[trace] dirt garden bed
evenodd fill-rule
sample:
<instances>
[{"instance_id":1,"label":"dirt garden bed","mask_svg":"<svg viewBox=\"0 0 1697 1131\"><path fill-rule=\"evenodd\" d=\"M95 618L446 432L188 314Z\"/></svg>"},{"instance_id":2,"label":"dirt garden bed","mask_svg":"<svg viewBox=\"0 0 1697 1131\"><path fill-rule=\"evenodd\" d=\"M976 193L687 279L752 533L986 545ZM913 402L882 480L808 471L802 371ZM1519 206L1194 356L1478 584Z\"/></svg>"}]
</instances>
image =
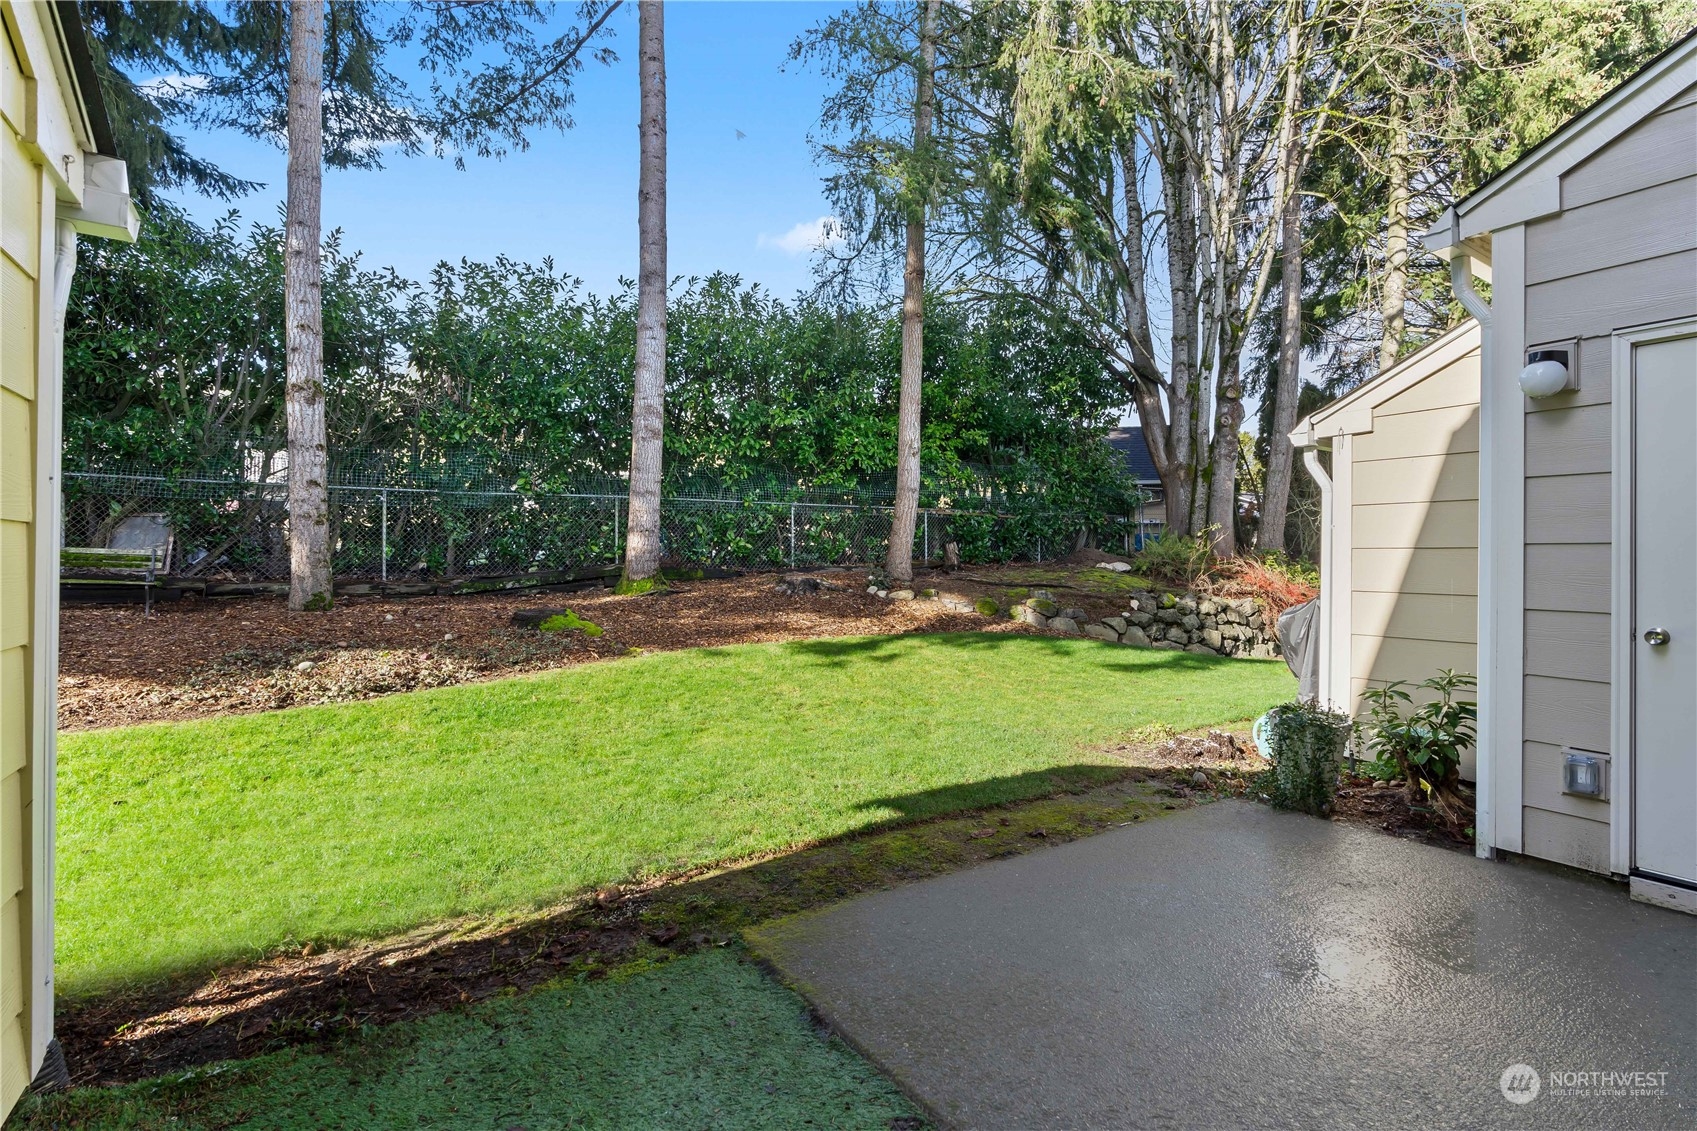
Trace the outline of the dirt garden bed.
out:
<instances>
[{"instance_id":1,"label":"dirt garden bed","mask_svg":"<svg viewBox=\"0 0 1697 1131\"><path fill-rule=\"evenodd\" d=\"M867 592L865 571L835 570L811 574L827 584L817 592L791 596L775 589L779 574L752 574L728 579L675 582L665 593L619 598L606 589L396 598L347 596L329 613L293 616L278 597L186 598L157 605L149 617L138 606L67 603L61 613L59 723L67 731L358 699L572 665L648 651L838 636L963 631L1040 632L1036 627L962 608L959 602L885 600ZM915 589L936 588L972 603L984 598L1004 612L1039 589L1096 620L1123 614L1133 593L1161 588L1127 568L1124 559L1089 549L1059 561L916 571ZM512 622L515 614L567 607L603 631L598 637L578 631L544 633Z\"/></svg>"},{"instance_id":2,"label":"dirt garden bed","mask_svg":"<svg viewBox=\"0 0 1697 1131\"><path fill-rule=\"evenodd\" d=\"M71 730L208 716L364 698L602 660L642 651L857 635L968 631L1036 632L1011 620L949 609L936 602L891 602L865 592L864 574L820 574L834 587L796 598L775 591L776 574L675 583L666 593L618 598L610 590L393 599L349 597L325 614L290 614L281 598L186 599L156 606L150 617L138 606L65 604L60 618L60 728ZM513 624L513 615L567 607L602 630L598 637L579 631L546 632Z\"/></svg>"}]
</instances>

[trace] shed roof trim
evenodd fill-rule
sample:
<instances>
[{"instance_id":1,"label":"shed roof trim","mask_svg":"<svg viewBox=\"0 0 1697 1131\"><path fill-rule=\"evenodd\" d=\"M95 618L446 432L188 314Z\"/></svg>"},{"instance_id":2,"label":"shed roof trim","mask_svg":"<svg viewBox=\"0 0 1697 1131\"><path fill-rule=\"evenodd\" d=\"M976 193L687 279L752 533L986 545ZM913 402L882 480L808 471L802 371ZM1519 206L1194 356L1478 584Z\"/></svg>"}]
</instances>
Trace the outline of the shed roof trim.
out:
<instances>
[{"instance_id":1,"label":"shed roof trim","mask_svg":"<svg viewBox=\"0 0 1697 1131\"><path fill-rule=\"evenodd\" d=\"M1476 257L1489 254L1488 236L1493 232L1561 211L1560 178L1697 82L1697 31L1684 37L1504 170L1447 210L1423 240L1434 252L1462 251Z\"/></svg>"},{"instance_id":2,"label":"shed roof trim","mask_svg":"<svg viewBox=\"0 0 1697 1131\"><path fill-rule=\"evenodd\" d=\"M1469 319L1338 400L1317 410L1300 422L1290 435L1293 445L1299 448L1316 447L1332 436L1370 432L1374 429L1374 410L1481 347L1479 322Z\"/></svg>"}]
</instances>

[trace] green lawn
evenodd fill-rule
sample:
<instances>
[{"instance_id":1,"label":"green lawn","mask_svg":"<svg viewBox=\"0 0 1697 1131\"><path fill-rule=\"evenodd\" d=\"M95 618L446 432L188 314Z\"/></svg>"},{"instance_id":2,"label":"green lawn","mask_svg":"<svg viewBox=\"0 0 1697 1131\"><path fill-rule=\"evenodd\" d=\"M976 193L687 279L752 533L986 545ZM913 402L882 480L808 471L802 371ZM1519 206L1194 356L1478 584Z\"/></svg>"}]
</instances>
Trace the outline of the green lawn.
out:
<instances>
[{"instance_id":1,"label":"green lawn","mask_svg":"<svg viewBox=\"0 0 1697 1131\"><path fill-rule=\"evenodd\" d=\"M600 883L765 851L880 824L1037 795L1052 787L1041 772L1111 762L1090 746L1152 722L1185 729L1249 718L1294 692L1284 665L1129 648L1093 641L990 633L811 641L656 654L558 672L353 703L203 721L68 734L60 740L58 891L59 989L72 997L292 946L378 936L459 914L532 907Z\"/></svg>"},{"instance_id":2,"label":"green lawn","mask_svg":"<svg viewBox=\"0 0 1697 1131\"><path fill-rule=\"evenodd\" d=\"M887 1131L894 1118L917 1122L918 1112L878 1072L838 1041L821 1039L808 1022L804 1003L730 948L688 956L633 977L567 985L374 1031L327 1053L297 1049L116 1089L79 1089L64 1096L25 1101L7 1129L210 1129L238 1126L287 1131L437 1127L470 1128L836 1128Z\"/></svg>"}]
</instances>

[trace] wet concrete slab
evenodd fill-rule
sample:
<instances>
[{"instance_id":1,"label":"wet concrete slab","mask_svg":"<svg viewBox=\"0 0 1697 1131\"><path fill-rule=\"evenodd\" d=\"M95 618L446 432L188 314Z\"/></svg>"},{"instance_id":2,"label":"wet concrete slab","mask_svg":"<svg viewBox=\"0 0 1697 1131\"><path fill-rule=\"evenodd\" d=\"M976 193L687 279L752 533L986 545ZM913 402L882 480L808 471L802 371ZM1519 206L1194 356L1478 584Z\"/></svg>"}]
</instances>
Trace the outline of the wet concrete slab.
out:
<instances>
[{"instance_id":1,"label":"wet concrete slab","mask_svg":"<svg viewBox=\"0 0 1697 1131\"><path fill-rule=\"evenodd\" d=\"M1620 886L1526 864L1496 863L1244 802L1225 802L860 899L763 928L750 941L821 1013L947 1126L967 1128L1136 1127L1697 1127L1697 918L1630 902ZM1505 1099L1504 1072L1517 1064L1537 1072L1537 1096L1523 1071Z\"/></svg>"}]
</instances>

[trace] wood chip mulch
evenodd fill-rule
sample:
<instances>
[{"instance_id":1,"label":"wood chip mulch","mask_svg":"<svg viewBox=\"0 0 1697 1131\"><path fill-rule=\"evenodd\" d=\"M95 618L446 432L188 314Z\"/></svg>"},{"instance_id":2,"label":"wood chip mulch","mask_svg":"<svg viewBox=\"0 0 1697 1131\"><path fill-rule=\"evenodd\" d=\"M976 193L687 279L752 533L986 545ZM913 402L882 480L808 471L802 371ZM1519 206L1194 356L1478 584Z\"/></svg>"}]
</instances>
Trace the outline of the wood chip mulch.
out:
<instances>
[{"instance_id":1,"label":"wood chip mulch","mask_svg":"<svg viewBox=\"0 0 1697 1131\"><path fill-rule=\"evenodd\" d=\"M865 593L864 573L827 573L832 588L807 596L786 596L775 589L776 574L679 583L663 594L619 598L608 590L393 599L345 598L326 614L290 614L280 598L189 599L156 605L150 617L139 606L64 604L61 615L59 706L60 729L73 730L231 714L365 698L603 660L643 651L840 636L955 631L1034 632L1018 622L950 610L935 601L894 602ZM604 630L598 638L574 631L545 633L511 624L515 611L567 607Z\"/></svg>"}]
</instances>

